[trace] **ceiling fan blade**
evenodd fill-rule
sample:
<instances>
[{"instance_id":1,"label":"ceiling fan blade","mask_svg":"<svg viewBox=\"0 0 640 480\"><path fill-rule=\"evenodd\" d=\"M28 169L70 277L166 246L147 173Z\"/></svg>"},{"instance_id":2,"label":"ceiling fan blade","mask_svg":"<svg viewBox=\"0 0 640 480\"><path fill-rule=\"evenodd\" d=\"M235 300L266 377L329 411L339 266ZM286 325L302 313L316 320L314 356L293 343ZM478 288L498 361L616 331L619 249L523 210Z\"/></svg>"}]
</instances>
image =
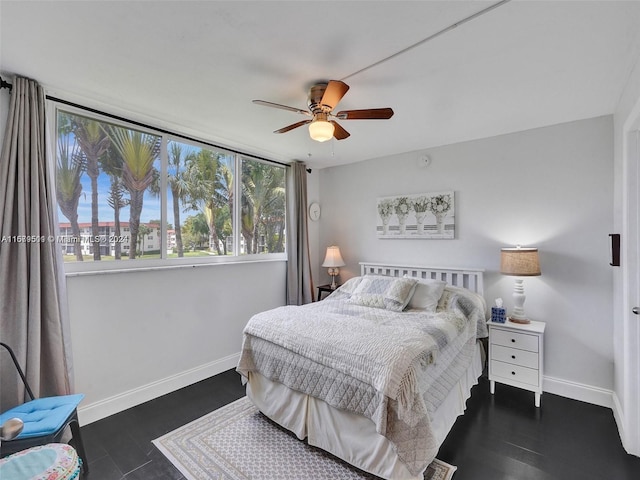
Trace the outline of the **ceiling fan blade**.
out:
<instances>
[{"instance_id":1,"label":"ceiling fan blade","mask_svg":"<svg viewBox=\"0 0 640 480\"><path fill-rule=\"evenodd\" d=\"M274 131L274 133L285 133L289 131L304 125L311 123L312 120L305 120L289 125L278 130Z\"/></svg>"},{"instance_id":2,"label":"ceiling fan blade","mask_svg":"<svg viewBox=\"0 0 640 480\"><path fill-rule=\"evenodd\" d=\"M351 120L374 119L388 119L392 117L394 113L391 108L380 108L376 109L348 110L339 112L334 116L342 120Z\"/></svg>"},{"instance_id":3,"label":"ceiling fan blade","mask_svg":"<svg viewBox=\"0 0 640 480\"><path fill-rule=\"evenodd\" d=\"M262 100L253 100L252 102L259 105L281 109L309 116L312 116L311 112L293 107L288 106L275 103Z\"/></svg>"},{"instance_id":4,"label":"ceiling fan blade","mask_svg":"<svg viewBox=\"0 0 640 480\"><path fill-rule=\"evenodd\" d=\"M342 81L330 80L328 83L320 103L329 107L332 111L349 89L349 86Z\"/></svg>"},{"instance_id":5,"label":"ceiling fan blade","mask_svg":"<svg viewBox=\"0 0 640 480\"><path fill-rule=\"evenodd\" d=\"M332 136L338 140L347 139L351 135L345 129L336 122L332 120L333 121L329 121L334 125L334 135Z\"/></svg>"}]
</instances>

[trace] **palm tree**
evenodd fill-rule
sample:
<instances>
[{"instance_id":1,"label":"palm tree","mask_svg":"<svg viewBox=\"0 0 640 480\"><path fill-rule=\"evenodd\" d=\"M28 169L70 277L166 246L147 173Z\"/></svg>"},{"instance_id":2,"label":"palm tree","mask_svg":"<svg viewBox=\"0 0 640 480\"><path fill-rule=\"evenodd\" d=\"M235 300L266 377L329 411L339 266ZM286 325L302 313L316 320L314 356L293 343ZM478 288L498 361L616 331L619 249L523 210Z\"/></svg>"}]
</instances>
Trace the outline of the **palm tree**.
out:
<instances>
[{"instance_id":1,"label":"palm tree","mask_svg":"<svg viewBox=\"0 0 640 480\"><path fill-rule=\"evenodd\" d=\"M264 217L264 226L267 242L267 251L271 253L276 252L284 252L286 195L284 186L285 176L285 170L279 168L272 173L279 178L274 178L274 185L281 185L274 188L273 193L270 198L265 204Z\"/></svg>"},{"instance_id":2,"label":"palm tree","mask_svg":"<svg viewBox=\"0 0 640 480\"><path fill-rule=\"evenodd\" d=\"M94 261L101 260L100 249L100 240L98 204L98 178L100 174L99 164L100 158L106 151L109 145L109 139L103 130L99 122L85 117L72 116L73 132L76 139L86 158L87 165L86 170L91 180L91 188L92 232L91 239Z\"/></svg>"},{"instance_id":3,"label":"palm tree","mask_svg":"<svg viewBox=\"0 0 640 480\"><path fill-rule=\"evenodd\" d=\"M268 219L272 217L282 217L285 191L284 186L284 170L259 162L243 161L243 206L242 210L243 234L247 248L247 253L257 253L261 234L265 235L267 246L271 241L268 234L271 229Z\"/></svg>"},{"instance_id":4,"label":"palm tree","mask_svg":"<svg viewBox=\"0 0 640 480\"><path fill-rule=\"evenodd\" d=\"M122 244L119 240L121 236L120 213L121 209L129 205L129 199L125 197L126 189L120 177L116 175L110 175L110 186L109 195L107 198L107 202L114 211L114 235L116 239L114 243L114 257L117 261L121 259Z\"/></svg>"},{"instance_id":5,"label":"palm tree","mask_svg":"<svg viewBox=\"0 0 640 480\"><path fill-rule=\"evenodd\" d=\"M188 192L185 197L194 209L198 209L205 215L209 227L210 243L218 255L222 255L217 225L217 218L222 207L226 203L220 191L219 173L218 169L220 158L220 154L207 149L203 149L195 153L189 154L185 161L186 166L185 177Z\"/></svg>"},{"instance_id":6,"label":"palm tree","mask_svg":"<svg viewBox=\"0 0 640 480\"><path fill-rule=\"evenodd\" d=\"M241 210L241 234L244 239L245 247L245 253L253 253L253 244L254 218L252 205L246 201L242 203ZM245 197L244 192L242 197Z\"/></svg>"},{"instance_id":7,"label":"palm tree","mask_svg":"<svg viewBox=\"0 0 640 480\"><path fill-rule=\"evenodd\" d=\"M122 179L125 187L129 193L130 209L130 247L129 259L136 259L135 245L140 227L140 217L142 210L145 190L146 191L158 177L153 165L159 154L160 148L160 137L119 127L111 126L108 131L110 139L123 160Z\"/></svg>"},{"instance_id":8,"label":"palm tree","mask_svg":"<svg viewBox=\"0 0 640 480\"><path fill-rule=\"evenodd\" d=\"M140 249L140 253L142 257L144 254L145 238L148 234L152 232L152 230L145 224L140 224L138 232L138 245L141 245Z\"/></svg>"},{"instance_id":9,"label":"palm tree","mask_svg":"<svg viewBox=\"0 0 640 480\"><path fill-rule=\"evenodd\" d=\"M185 180L183 172L180 169L183 163L182 156L182 144L172 141L169 146L168 158L169 168L168 181L172 195L172 202L175 226L176 244L178 257L184 257L184 252L180 214L180 202L185 199L188 190L188 186Z\"/></svg>"},{"instance_id":10,"label":"palm tree","mask_svg":"<svg viewBox=\"0 0 640 480\"><path fill-rule=\"evenodd\" d=\"M83 261L80 229L78 222L78 205L82 190L81 177L85 169L86 163L85 158L75 142L71 142L71 135L58 134L58 155L56 169L56 195L59 207L64 216L70 221L73 238L74 251L77 261Z\"/></svg>"},{"instance_id":11,"label":"palm tree","mask_svg":"<svg viewBox=\"0 0 640 480\"><path fill-rule=\"evenodd\" d=\"M121 210L129 204L129 199L125 196L126 189L122 181L123 160L114 146L110 144L108 149L101 159L102 170L109 176L110 182L109 194L107 198L107 202L114 212L114 235L117 239L121 238L121 233L120 214ZM114 242L114 258L119 261L122 256L122 242Z\"/></svg>"},{"instance_id":12,"label":"palm tree","mask_svg":"<svg viewBox=\"0 0 640 480\"><path fill-rule=\"evenodd\" d=\"M284 252L285 206L286 202L285 183L285 170L277 167L267 167L270 169L269 176L269 187L263 202L263 209L261 217L261 223L266 239L266 252Z\"/></svg>"},{"instance_id":13,"label":"palm tree","mask_svg":"<svg viewBox=\"0 0 640 480\"><path fill-rule=\"evenodd\" d=\"M221 157L219 163L217 176L218 190L218 198L220 206L220 214L216 228L223 242L223 247L224 255L228 255L226 238L233 235L233 226L234 220L233 216L234 190L234 180L233 167L234 161L233 157Z\"/></svg>"}]
</instances>

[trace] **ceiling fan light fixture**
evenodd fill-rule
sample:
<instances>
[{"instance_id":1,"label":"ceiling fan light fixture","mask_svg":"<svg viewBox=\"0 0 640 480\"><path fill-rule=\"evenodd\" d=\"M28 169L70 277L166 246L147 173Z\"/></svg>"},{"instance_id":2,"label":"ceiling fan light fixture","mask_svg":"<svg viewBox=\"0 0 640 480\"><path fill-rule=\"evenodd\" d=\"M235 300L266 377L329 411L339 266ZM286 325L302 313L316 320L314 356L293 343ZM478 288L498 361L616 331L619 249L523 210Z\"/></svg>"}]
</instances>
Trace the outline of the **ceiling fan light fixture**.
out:
<instances>
[{"instance_id":1,"label":"ceiling fan light fixture","mask_svg":"<svg viewBox=\"0 0 640 480\"><path fill-rule=\"evenodd\" d=\"M316 141L320 142L324 142L329 140L333 137L335 128L333 124L327 121L327 114L317 114L313 121L309 125L309 133L311 138Z\"/></svg>"},{"instance_id":2,"label":"ceiling fan light fixture","mask_svg":"<svg viewBox=\"0 0 640 480\"><path fill-rule=\"evenodd\" d=\"M336 114L331 113L349 89L348 85L341 81L331 80L326 83L320 83L312 86L309 93L308 102L308 110L301 109L262 100L252 100L256 104L286 110L307 116L306 120L297 122L274 131L278 135L308 124L311 139L320 142L325 142L333 138L337 140L343 140L351 136L339 123L328 118L336 118L342 120L365 120L390 119L394 113L391 108L375 108L341 111Z\"/></svg>"}]
</instances>

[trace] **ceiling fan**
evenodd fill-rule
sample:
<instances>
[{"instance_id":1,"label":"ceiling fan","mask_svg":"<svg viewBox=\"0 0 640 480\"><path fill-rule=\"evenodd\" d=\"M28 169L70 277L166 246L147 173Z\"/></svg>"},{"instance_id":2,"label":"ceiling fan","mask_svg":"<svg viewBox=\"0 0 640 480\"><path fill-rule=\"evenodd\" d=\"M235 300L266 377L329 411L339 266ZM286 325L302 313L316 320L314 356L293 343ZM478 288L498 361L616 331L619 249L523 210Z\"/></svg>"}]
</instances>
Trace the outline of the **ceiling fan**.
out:
<instances>
[{"instance_id":1,"label":"ceiling fan","mask_svg":"<svg viewBox=\"0 0 640 480\"><path fill-rule=\"evenodd\" d=\"M340 111L334 114L333 110L349 89L348 85L341 81L331 80L326 83L319 83L311 86L308 99L308 110L300 109L262 100L252 100L255 104L282 109L307 116L311 118L292 124L275 131L273 133L284 133L304 125L309 125L309 132L312 139L323 142L333 138L340 140L348 138L350 134L333 119L351 120L390 119L394 113L391 108L382 108Z\"/></svg>"}]
</instances>

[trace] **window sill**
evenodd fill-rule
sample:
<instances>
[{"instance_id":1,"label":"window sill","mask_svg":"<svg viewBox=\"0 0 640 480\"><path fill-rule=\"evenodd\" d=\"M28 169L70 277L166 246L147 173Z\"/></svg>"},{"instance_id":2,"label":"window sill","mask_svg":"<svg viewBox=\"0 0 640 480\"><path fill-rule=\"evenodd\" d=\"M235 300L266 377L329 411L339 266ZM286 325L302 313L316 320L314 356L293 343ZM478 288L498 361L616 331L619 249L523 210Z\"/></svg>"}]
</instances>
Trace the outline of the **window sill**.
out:
<instances>
[{"instance_id":1,"label":"window sill","mask_svg":"<svg viewBox=\"0 0 640 480\"><path fill-rule=\"evenodd\" d=\"M87 262L67 263L64 265L65 273L65 277L69 277L137 272L163 270L209 267L221 265L287 261L286 253L274 253L272 254L246 255L238 256L206 258L199 260L190 259L182 260L178 259L170 260L121 260L115 269L112 261L102 263L100 262Z\"/></svg>"}]
</instances>

